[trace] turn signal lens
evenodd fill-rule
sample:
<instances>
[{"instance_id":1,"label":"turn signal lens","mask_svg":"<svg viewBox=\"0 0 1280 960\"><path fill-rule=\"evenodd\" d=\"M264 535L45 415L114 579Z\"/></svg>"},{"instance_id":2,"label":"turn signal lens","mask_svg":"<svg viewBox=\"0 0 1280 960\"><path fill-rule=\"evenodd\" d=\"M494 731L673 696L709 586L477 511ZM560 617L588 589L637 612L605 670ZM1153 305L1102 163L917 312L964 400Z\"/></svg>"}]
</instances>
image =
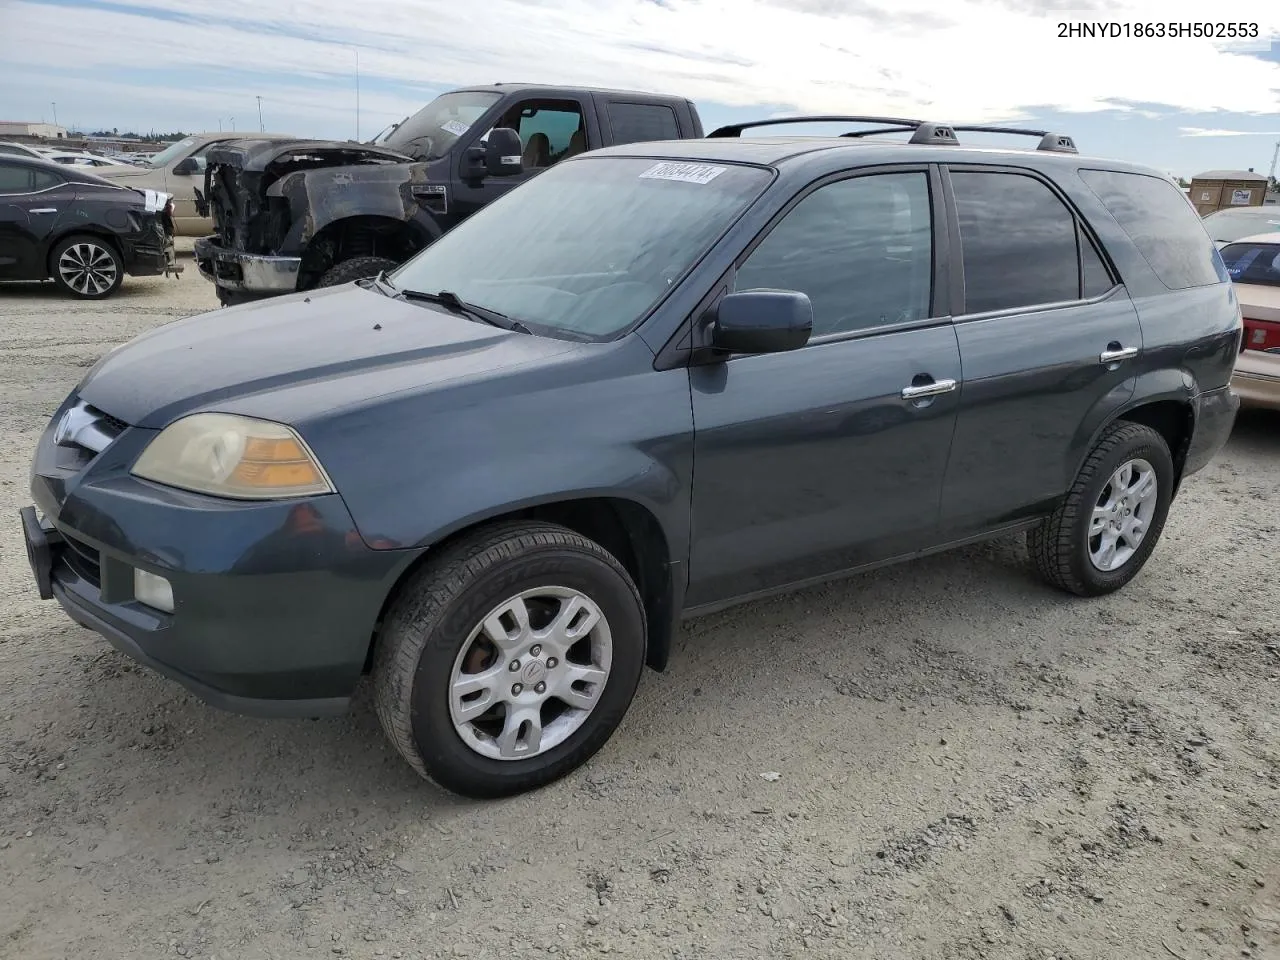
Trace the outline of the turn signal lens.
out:
<instances>
[{"instance_id":1,"label":"turn signal lens","mask_svg":"<svg viewBox=\"0 0 1280 960\"><path fill-rule=\"evenodd\" d=\"M331 493L335 490L315 457L298 434L284 424L226 414L202 413L178 420L162 431L145 450L133 468L133 475L163 484L222 497L242 499L280 499Z\"/></svg>"}]
</instances>

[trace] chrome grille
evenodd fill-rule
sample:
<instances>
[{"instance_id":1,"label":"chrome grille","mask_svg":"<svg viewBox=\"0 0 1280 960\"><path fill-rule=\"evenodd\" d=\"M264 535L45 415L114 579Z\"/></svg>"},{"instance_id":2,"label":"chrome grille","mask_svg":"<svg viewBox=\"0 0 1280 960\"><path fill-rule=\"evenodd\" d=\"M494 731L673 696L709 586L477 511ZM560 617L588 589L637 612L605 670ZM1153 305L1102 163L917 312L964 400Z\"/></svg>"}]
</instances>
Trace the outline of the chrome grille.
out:
<instances>
[{"instance_id":1,"label":"chrome grille","mask_svg":"<svg viewBox=\"0 0 1280 960\"><path fill-rule=\"evenodd\" d=\"M80 399L75 404L64 412L56 424L53 437L55 445L87 450L95 454L101 453L127 428L128 424L95 408Z\"/></svg>"}]
</instances>

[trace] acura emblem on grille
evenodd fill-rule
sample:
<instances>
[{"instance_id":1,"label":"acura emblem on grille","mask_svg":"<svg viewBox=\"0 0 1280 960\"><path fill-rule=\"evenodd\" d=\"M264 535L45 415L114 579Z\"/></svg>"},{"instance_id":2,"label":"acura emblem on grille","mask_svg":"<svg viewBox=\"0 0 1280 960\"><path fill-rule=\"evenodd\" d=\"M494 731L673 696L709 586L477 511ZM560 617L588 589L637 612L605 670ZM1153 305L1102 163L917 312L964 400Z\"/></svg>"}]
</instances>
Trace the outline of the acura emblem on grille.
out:
<instances>
[{"instance_id":1,"label":"acura emblem on grille","mask_svg":"<svg viewBox=\"0 0 1280 960\"><path fill-rule=\"evenodd\" d=\"M67 410L58 421L53 438L56 445L63 446L81 446L97 453L105 449L115 438L100 425L101 417L81 403Z\"/></svg>"}]
</instances>

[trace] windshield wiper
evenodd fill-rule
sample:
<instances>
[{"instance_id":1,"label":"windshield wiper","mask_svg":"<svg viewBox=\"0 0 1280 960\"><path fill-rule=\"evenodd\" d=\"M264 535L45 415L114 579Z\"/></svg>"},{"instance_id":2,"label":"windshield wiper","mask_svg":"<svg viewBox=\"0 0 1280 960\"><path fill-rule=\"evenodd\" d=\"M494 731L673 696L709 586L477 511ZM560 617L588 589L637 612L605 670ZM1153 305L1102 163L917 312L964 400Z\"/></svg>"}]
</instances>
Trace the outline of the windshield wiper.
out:
<instances>
[{"instance_id":1,"label":"windshield wiper","mask_svg":"<svg viewBox=\"0 0 1280 960\"><path fill-rule=\"evenodd\" d=\"M460 315L504 329L531 335L532 331L523 323L500 312L465 302L455 292L444 290L434 293L403 289L394 294L402 299L427 302L443 306Z\"/></svg>"},{"instance_id":2,"label":"windshield wiper","mask_svg":"<svg viewBox=\"0 0 1280 960\"><path fill-rule=\"evenodd\" d=\"M379 271L377 275L371 280L371 284L382 294L389 297L396 297L400 291L386 275L385 269Z\"/></svg>"}]
</instances>

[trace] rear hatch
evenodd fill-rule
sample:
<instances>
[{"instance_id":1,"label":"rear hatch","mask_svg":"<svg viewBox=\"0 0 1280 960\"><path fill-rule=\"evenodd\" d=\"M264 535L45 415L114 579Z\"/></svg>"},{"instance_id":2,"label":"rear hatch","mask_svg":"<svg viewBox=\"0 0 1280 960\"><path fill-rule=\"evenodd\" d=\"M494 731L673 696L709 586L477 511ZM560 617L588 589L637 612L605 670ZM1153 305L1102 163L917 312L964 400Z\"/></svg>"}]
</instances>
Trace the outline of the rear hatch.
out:
<instances>
[{"instance_id":1,"label":"rear hatch","mask_svg":"<svg viewBox=\"0 0 1280 960\"><path fill-rule=\"evenodd\" d=\"M218 144L208 149L204 189L197 192L197 207L202 216L211 216L219 245L249 253L273 254L291 226L290 206L281 189L271 190L272 186L289 174L312 169L412 162L411 158L390 149L349 141L287 140L257 140L247 139Z\"/></svg>"}]
</instances>

